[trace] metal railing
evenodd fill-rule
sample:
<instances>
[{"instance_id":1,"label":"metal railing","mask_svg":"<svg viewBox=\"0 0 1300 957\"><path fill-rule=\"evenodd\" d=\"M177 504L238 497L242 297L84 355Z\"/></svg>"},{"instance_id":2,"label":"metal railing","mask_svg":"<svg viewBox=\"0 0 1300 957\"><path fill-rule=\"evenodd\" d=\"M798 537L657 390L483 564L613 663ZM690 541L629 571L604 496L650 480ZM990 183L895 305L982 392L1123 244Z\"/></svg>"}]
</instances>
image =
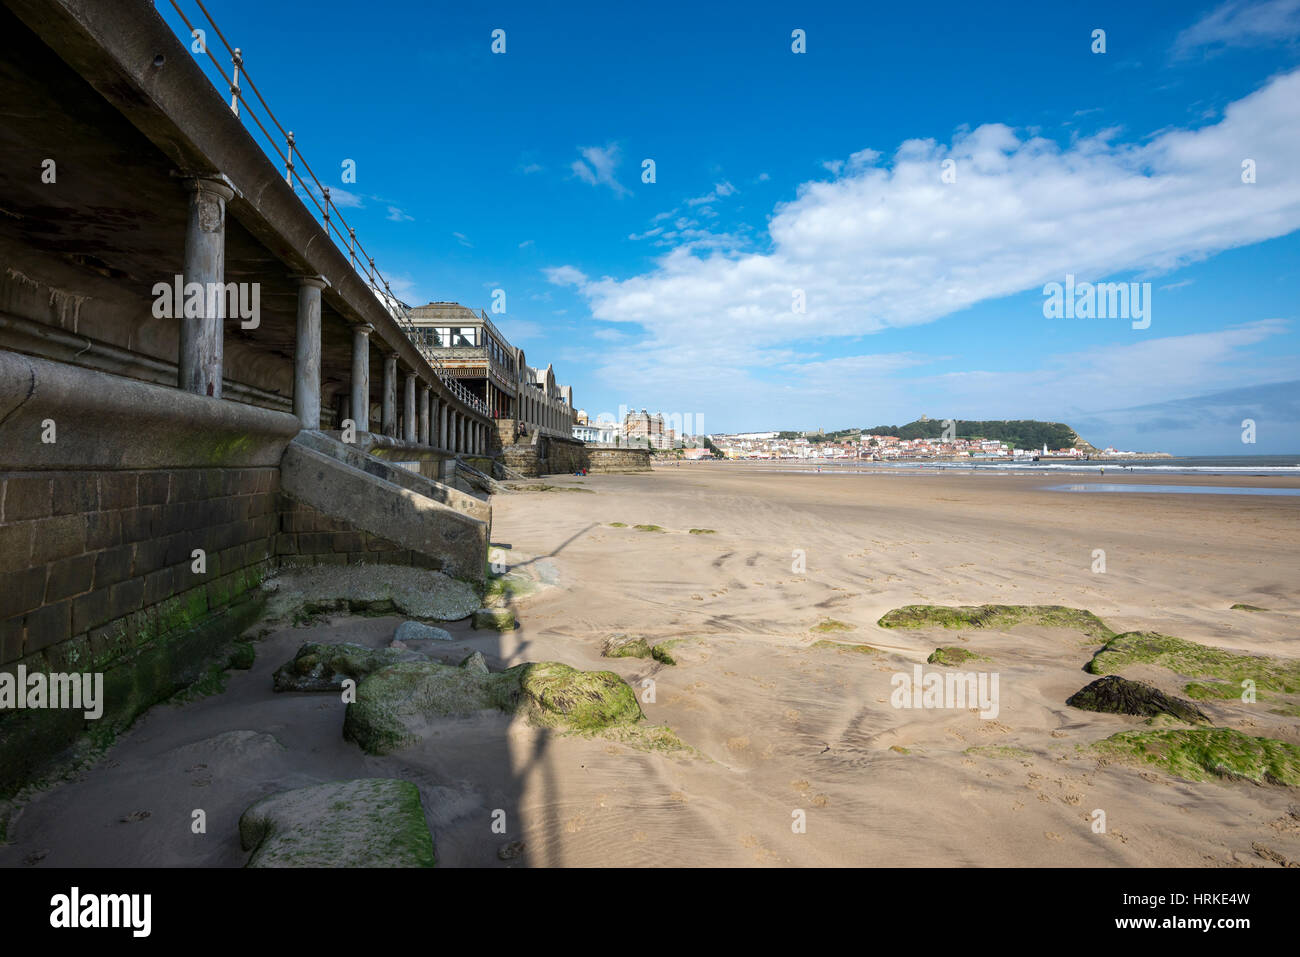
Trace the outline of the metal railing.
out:
<instances>
[{"instance_id":1,"label":"metal railing","mask_svg":"<svg viewBox=\"0 0 1300 957\"><path fill-rule=\"evenodd\" d=\"M408 305L392 294L389 282L376 267L374 259L356 237L355 232L330 197L330 189L320 182L296 143L294 133L286 130L274 114L249 73L240 48L232 47L202 0L193 0L230 56L232 73L228 75L205 41L201 46L230 90L230 107L236 118L250 117L284 165L286 183L298 194L297 184L320 213L326 233L337 240L347 252L353 269L364 278L374 294L407 337L430 365L438 379L449 392L470 408L488 418L492 417L486 403L471 393L448 372L436 358L419 349ZM258 116L252 103L246 98L240 84L241 76L286 145L287 155ZM176 0L168 0L190 33L191 42L197 35L196 28ZM311 183L298 172L299 164L306 171Z\"/></svg>"}]
</instances>

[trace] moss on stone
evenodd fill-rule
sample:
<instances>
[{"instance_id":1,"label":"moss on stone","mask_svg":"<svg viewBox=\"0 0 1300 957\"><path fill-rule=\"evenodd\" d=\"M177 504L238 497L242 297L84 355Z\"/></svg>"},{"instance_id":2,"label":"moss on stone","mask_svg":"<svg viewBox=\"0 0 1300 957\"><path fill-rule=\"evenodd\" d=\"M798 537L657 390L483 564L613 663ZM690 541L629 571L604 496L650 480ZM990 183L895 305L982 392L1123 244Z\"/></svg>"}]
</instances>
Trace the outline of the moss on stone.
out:
<instances>
[{"instance_id":1,"label":"moss on stone","mask_svg":"<svg viewBox=\"0 0 1300 957\"><path fill-rule=\"evenodd\" d=\"M233 644L228 665L231 669L242 670L248 670L253 667L256 657L256 651L252 641L238 641Z\"/></svg>"},{"instance_id":2,"label":"moss on stone","mask_svg":"<svg viewBox=\"0 0 1300 957\"><path fill-rule=\"evenodd\" d=\"M1217 779L1244 779L1260 784L1277 784L1300 788L1300 747L1278 740L1252 736L1227 728L1199 728L1121 732L1093 745L1093 750L1103 756L1143 766L1155 766L1175 776L1194 781Z\"/></svg>"},{"instance_id":3,"label":"moss on stone","mask_svg":"<svg viewBox=\"0 0 1300 957\"><path fill-rule=\"evenodd\" d=\"M967 748L963 753L973 756L977 756L1023 760L1031 759L1032 755L1029 751L1017 747L1002 745L986 745Z\"/></svg>"},{"instance_id":4,"label":"moss on stone","mask_svg":"<svg viewBox=\"0 0 1300 957\"><path fill-rule=\"evenodd\" d=\"M1230 606L1230 610L1239 610L1253 612L1265 612L1269 610L1261 607L1243 603L1235 603Z\"/></svg>"},{"instance_id":5,"label":"moss on stone","mask_svg":"<svg viewBox=\"0 0 1300 957\"><path fill-rule=\"evenodd\" d=\"M1129 632L1114 637L1088 662L1087 671L1099 675L1112 674L1132 664L1148 664L1157 665L1189 678L1217 678L1239 686L1243 680L1253 680L1257 689L1285 693L1300 692L1300 661L1249 655L1231 652L1152 632ZM1211 686L1201 686L1196 693L1208 693Z\"/></svg>"},{"instance_id":6,"label":"moss on stone","mask_svg":"<svg viewBox=\"0 0 1300 957\"><path fill-rule=\"evenodd\" d=\"M675 660L668 651L669 645L676 642L667 642L652 646L644 636L620 633L608 636L602 647L602 656L610 658L632 657L641 658L651 658L665 665L676 665Z\"/></svg>"},{"instance_id":7,"label":"moss on stone","mask_svg":"<svg viewBox=\"0 0 1300 957\"><path fill-rule=\"evenodd\" d=\"M830 618L826 618L811 628L810 631L821 633L830 633L848 631L854 630L854 626L845 622Z\"/></svg>"},{"instance_id":8,"label":"moss on stone","mask_svg":"<svg viewBox=\"0 0 1300 957\"><path fill-rule=\"evenodd\" d=\"M1184 693L1194 700L1228 700L1240 697L1242 689L1233 685L1215 682L1190 682L1184 686Z\"/></svg>"},{"instance_id":9,"label":"moss on stone","mask_svg":"<svg viewBox=\"0 0 1300 957\"><path fill-rule=\"evenodd\" d=\"M633 527L637 530L645 532L665 532L664 528L658 525L652 524L638 524Z\"/></svg>"},{"instance_id":10,"label":"moss on stone","mask_svg":"<svg viewBox=\"0 0 1300 957\"><path fill-rule=\"evenodd\" d=\"M928 627L1005 629L1020 624L1028 624L1079 631L1088 636L1104 640L1115 635L1097 616L1086 610L1054 605L990 605L975 606L910 605L889 611L877 623L883 628L923 628Z\"/></svg>"},{"instance_id":11,"label":"moss on stone","mask_svg":"<svg viewBox=\"0 0 1300 957\"><path fill-rule=\"evenodd\" d=\"M277 668L273 675L273 689L282 692L333 692L341 690L345 678L359 681L373 672L398 662L421 657L410 652L387 648L372 648L352 643L326 643L308 642L301 646L292 660Z\"/></svg>"},{"instance_id":12,"label":"moss on stone","mask_svg":"<svg viewBox=\"0 0 1300 957\"><path fill-rule=\"evenodd\" d=\"M501 632L512 631L516 626L516 619L513 611L505 608L489 608L485 607L474 611L472 618L472 628L479 630L489 630Z\"/></svg>"},{"instance_id":13,"label":"moss on stone","mask_svg":"<svg viewBox=\"0 0 1300 957\"><path fill-rule=\"evenodd\" d=\"M595 731L615 725L636 724L643 716L632 690L617 674L607 671L590 672L578 670L557 661L517 666L508 673L518 671L525 710L533 723L580 731Z\"/></svg>"},{"instance_id":14,"label":"moss on stone","mask_svg":"<svg viewBox=\"0 0 1300 957\"><path fill-rule=\"evenodd\" d=\"M608 523L610 527L621 528L625 528L629 526L625 523L619 522L613 522Z\"/></svg>"},{"instance_id":15,"label":"moss on stone","mask_svg":"<svg viewBox=\"0 0 1300 957\"><path fill-rule=\"evenodd\" d=\"M688 533L694 535L716 534L715 530L707 528L691 528Z\"/></svg>"},{"instance_id":16,"label":"moss on stone","mask_svg":"<svg viewBox=\"0 0 1300 957\"><path fill-rule=\"evenodd\" d=\"M633 725L620 725L601 730L602 737L628 746L636 750L694 756L699 754L696 750L683 742L673 729L666 725L641 726Z\"/></svg>"},{"instance_id":17,"label":"moss on stone","mask_svg":"<svg viewBox=\"0 0 1300 957\"><path fill-rule=\"evenodd\" d=\"M240 817L239 828L242 848L252 851L247 867L434 867L436 862L433 841L425 819L418 789L409 782L393 779L361 779L326 783L277 793L252 804Z\"/></svg>"},{"instance_id":18,"label":"moss on stone","mask_svg":"<svg viewBox=\"0 0 1300 957\"><path fill-rule=\"evenodd\" d=\"M927 657L927 663L950 667L957 667L971 660L988 660L987 657L958 646L939 646Z\"/></svg>"},{"instance_id":19,"label":"moss on stone","mask_svg":"<svg viewBox=\"0 0 1300 957\"><path fill-rule=\"evenodd\" d=\"M534 592L537 587L536 582L518 575L508 574L499 576L492 576L488 578L483 594L483 607L501 607L512 603Z\"/></svg>"},{"instance_id":20,"label":"moss on stone","mask_svg":"<svg viewBox=\"0 0 1300 957\"><path fill-rule=\"evenodd\" d=\"M643 717L631 688L611 671L584 672L556 662L522 664L495 675L428 661L398 663L373 673L358 684L356 701L347 706L343 734L371 754L385 754L419 742L428 720L492 709L524 717L535 725L573 731L592 732L619 725L633 725Z\"/></svg>"},{"instance_id":21,"label":"moss on stone","mask_svg":"<svg viewBox=\"0 0 1300 957\"><path fill-rule=\"evenodd\" d=\"M884 652L869 645L839 642L821 639L808 646L815 649L825 649L834 650L841 654L848 653L854 653L870 655L878 655Z\"/></svg>"}]
</instances>

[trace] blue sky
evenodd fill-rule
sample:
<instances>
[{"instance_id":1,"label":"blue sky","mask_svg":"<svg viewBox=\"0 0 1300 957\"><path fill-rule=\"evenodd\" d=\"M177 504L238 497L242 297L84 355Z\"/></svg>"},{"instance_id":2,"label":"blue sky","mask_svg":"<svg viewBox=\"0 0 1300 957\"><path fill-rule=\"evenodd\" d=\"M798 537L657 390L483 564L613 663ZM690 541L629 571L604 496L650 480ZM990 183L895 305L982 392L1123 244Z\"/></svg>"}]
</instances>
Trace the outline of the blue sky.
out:
<instances>
[{"instance_id":1,"label":"blue sky","mask_svg":"<svg viewBox=\"0 0 1300 957\"><path fill-rule=\"evenodd\" d=\"M1188 454L1300 452L1300 1L985 5L955 4L445 4L384 0L369 3L212 0L207 4L261 89L402 297L414 305L436 298L491 309L493 289L505 290L506 314L492 317L535 366L550 363L588 413L616 412L621 404L701 417L706 431L865 426L932 417L1066 420L1095 444ZM1151 283L1151 321L1044 318L1044 284L1077 280ZM1256 444L1240 442L1245 417L1256 419ZM342 160L356 160L357 183L341 182ZM492 30L505 30L506 53L491 53ZM792 53L792 30L805 30L807 53ZM642 182L643 159L654 159L656 182ZM1242 183L1244 160L1255 160L1255 183ZM1105 30L1105 53L1092 53L1095 29ZM168 2L157 8L179 27Z\"/></svg>"}]
</instances>

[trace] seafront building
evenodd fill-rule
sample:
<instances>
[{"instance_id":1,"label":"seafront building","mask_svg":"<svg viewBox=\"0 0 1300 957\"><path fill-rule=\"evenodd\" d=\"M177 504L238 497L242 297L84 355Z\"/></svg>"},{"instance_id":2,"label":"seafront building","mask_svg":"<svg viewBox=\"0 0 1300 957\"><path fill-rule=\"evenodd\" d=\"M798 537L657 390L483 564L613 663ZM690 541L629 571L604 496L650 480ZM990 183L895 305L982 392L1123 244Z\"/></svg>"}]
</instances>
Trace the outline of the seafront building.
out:
<instances>
[{"instance_id":1,"label":"seafront building","mask_svg":"<svg viewBox=\"0 0 1300 957\"><path fill-rule=\"evenodd\" d=\"M574 414L572 386L558 386L552 366L541 369L528 366L523 349L511 345L487 315L453 302L433 302L410 309L411 337L423 355L485 404L494 420L518 423L513 435L501 437L502 444L509 444L521 435L538 431L550 437L573 437Z\"/></svg>"}]
</instances>

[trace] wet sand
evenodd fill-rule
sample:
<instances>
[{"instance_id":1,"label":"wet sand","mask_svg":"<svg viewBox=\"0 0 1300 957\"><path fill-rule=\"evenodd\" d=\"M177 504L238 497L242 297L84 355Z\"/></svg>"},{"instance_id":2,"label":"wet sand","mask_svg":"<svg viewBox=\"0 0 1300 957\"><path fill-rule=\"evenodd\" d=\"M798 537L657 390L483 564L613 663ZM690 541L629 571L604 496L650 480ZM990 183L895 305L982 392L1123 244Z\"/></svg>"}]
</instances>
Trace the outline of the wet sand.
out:
<instances>
[{"instance_id":1,"label":"wet sand","mask_svg":"<svg viewBox=\"0 0 1300 957\"><path fill-rule=\"evenodd\" d=\"M386 644L398 619L340 617L314 628L286 628L260 642L254 670L233 673L225 694L149 712L94 768L30 801L14 822L0 864L73 865L242 865L235 823L247 804L278 789L345 777L399 775L419 785L443 866L756 865L1275 866L1278 860L1300 861L1300 796L1291 788L1228 781L1186 782L1156 771L1105 762L1081 748L1118 731L1145 728L1140 718L1076 711L1063 701L1093 678L1082 670L1100 643L1073 632L1022 624L1009 631L880 629L880 615L906 604L1058 604L1090 609L1116 631L1149 630L1252 653L1300 658L1300 501L1290 497L1048 493L1043 486L1104 478L910 472L779 474L742 465L703 464L632 475L545 478L556 489L496 496L493 535L514 570L549 584L516 603L521 628L503 636L450 625L458 640L437 652L452 662L477 648L494 668L532 659L614 670L641 692L652 679L655 699L642 705L650 723L671 726L690 751L642 751L625 742L541 732L492 713L445 721L424 745L386 757L369 757L341 738L342 706L334 695L272 694L269 674L306 639ZM988 657L1000 677L999 714L989 721L970 710L906 710L890 707L891 676L920 664L937 645L961 644ZM1216 724L1300 744L1300 720L1235 700L1198 702ZM674 640L675 665L599 656L603 639L616 631ZM1287 485L1295 479L1159 475L1157 484ZM1162 668L1140 667L1124 673L1180 695L1182 681ZM812 647L822 639L874 646L876 655ZM495 851L511 839L526 843L522 858L502 864ZM190 833L192 810L207 810L208 834ZM828 635L811 630L829 617L851 627ZM492 811L505 811L506 834L492 831ZM1106 572L1093 573L1095 549L1105 550ZM1106 833L1091 829L1096 809L1106 813ZM1270 609L1255 613L1229 610L1238 601ZM807 832L791 829L801 811Z\"/></svg>"}]
</instances>

